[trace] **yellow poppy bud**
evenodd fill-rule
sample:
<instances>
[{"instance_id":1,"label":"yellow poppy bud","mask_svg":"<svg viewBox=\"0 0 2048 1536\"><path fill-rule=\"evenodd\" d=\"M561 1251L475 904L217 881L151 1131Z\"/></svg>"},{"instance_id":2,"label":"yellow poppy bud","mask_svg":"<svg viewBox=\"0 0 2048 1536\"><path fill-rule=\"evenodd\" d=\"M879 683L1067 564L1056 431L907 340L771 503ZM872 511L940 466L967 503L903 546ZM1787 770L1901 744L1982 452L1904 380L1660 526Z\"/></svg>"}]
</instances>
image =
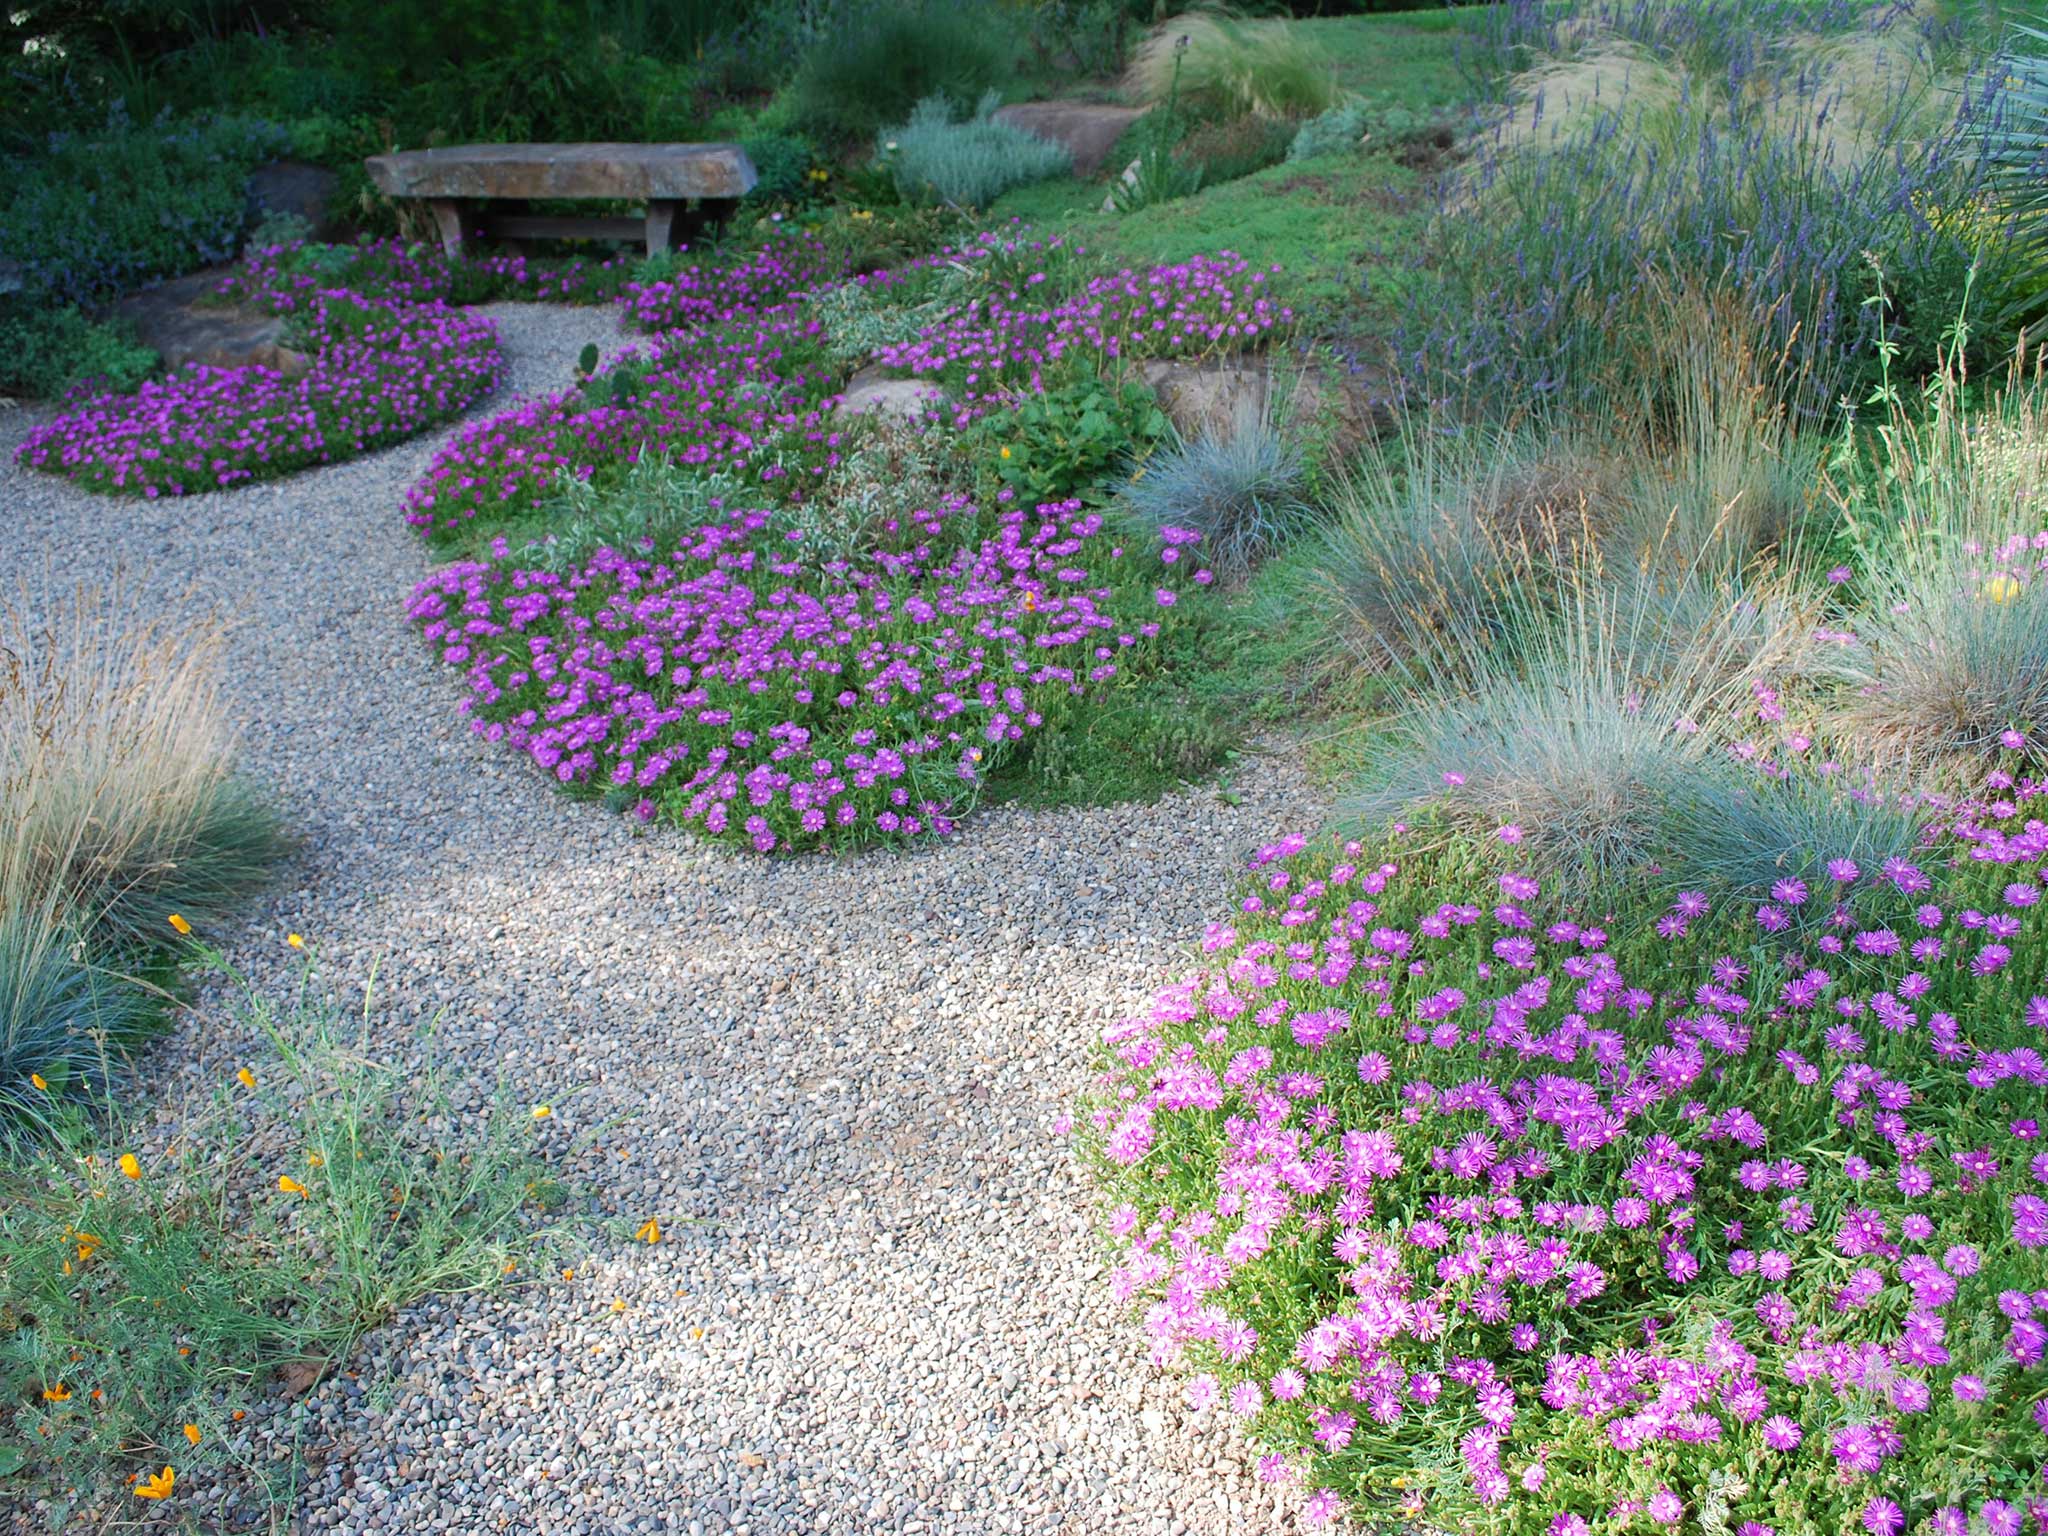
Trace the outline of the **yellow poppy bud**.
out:
<instances>
[{"instance_id":1,"label":"yellow poppy bud","mask_svg":"<svg viewBox=\"0 0 2048 1536\"><path fill-rule=\"evenodd\" d=\"M175 912L170 914L168 920L171 927L180 935L189 936L192 932L192 925L181 915Z\"/></svg>"},{"instance_id":2,"label":"yellow poppy bud","mask_svg":"<svg viewBox=\"0 0 2048 1536\"><path fill-rule=\"evenodd\" d=\"M301 934L294 932L288 934L286 941L288 945L296 950L304 950L305 942Z\"/></svg>"},{"instance_id":3,"label":"yellow poppy bud","mask_svg":"<svg viewBox=\"0 0 2048 1536\"><path fill-rule=\"evenodd\" d=\"M307 1188L287 1175L279 1177L278 1186L280 1191L289 1194L295 1194L303 1198L308 1194Z\"/></svg>"},{"instance_id":4,"label":"yellow poppy bud","mask_svg":"<svg viewBox=\"0 0 2048 1536\"><path fill-rule=\"evenodd\" d=\"M553 1112L549 1104L539 1104L532 1108L531 1113L532 1119L539 1120L549 1118Z\"/></svg>"},{"instance_id":5,"label":"yellow poppy bud","mask_svg":"<svg viewBox=\"0 0 2048 1536\"><path fill-rule=\"evenodd\" d=\"M236 1079L244 1088L253 1090L257 1085L255 1074L245 1066L237 1070Z\"/></svg>"},{"instance_id":6,"label":"yellow poppy bud","mask_svg":"<svg viewBox=\"0 0 2048 1536\"><path fill-rule=\"evenodd\" d=\"M189 1443L196 1446L200 1443L202 1436L199 1426L193 1423L186 1423L183 1427L183 1432Z\"/></svg>"},{"instance_id":7,"label":"yellow poppy bud","mask_svg":"<svg viewBox=\"0 0 2048 1536\"><path fill-rule=\"evenodd\" d=\"M118 1166L121 1173L131 1180L139 1180L142 1176L142 1170L138 1160L133 1153L123 1153L118 1161Z\"/></svg>"},{"instance_id":8,"label":"yellow poppy bud","mask_svg":"<svg viewBox=\"0 0 2048 1536\"><path fill-rule=\"evenodd\" d=\"M31 1083L37 1090L47 1092L48 1088L47 1082L40 1074L32 1072L30 1076Z\"/></svg>"}]
</instances>

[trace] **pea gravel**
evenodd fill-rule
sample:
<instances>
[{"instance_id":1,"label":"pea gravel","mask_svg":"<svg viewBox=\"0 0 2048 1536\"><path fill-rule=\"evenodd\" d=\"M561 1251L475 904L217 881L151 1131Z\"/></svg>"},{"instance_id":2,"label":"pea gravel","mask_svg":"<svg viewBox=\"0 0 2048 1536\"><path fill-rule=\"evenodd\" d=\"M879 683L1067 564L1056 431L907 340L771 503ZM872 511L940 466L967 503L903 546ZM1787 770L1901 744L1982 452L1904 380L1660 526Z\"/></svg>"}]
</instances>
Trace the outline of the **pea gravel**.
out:
<instances>
[{"instance_id":1,"label":"pea gravel","mask_svg":"<svg viewBox=\"0 0 2048 1536\"><path fill-rule=\"evenodd\" d=\"M1183 1424L1174 1389L1146 1367L1133 1323L1107 1301L1088 1181L1053 1125L1085 1083L1092 1040L1175 971L1248 848L1315 815L1314 795L1284 753L1244 777L1239 807L1198 789L1147 807L977 814L949 843L917 852L775 861L733 855L566 800L514 758L476 743L458 721L456 680L433 665L404 621L403 602L430 559L398 511L434 440L245 491L156 503L99 498L13 466L11 451L38 413L0 413L0 480L11 533L0 569L30 592L119 578L136 603L231 614L246 769L273 789L305 843L252 920L220 940L260 989L286 986L286 930L307 934L338 992L358 991L375 971L375 1039L397 1060L411 1059L426 1021L481 1101L499 1084L556 1108L543 1130L610 1229L560 1278L416 1306L308 1397L301 1529L320 1532L823 1532L1236 1533L1293 1529L1243 1449ZM553 388L612 321L591 310L495 305L518 395ZM202 1002L163 1049L162 1077L199 1087L233 1073L237 1027L218 1002ZM281 1402L251 1416L248 1449L283 1464L294 1409ZM198 1487L184 1507L258 1518L237 1490ZM624 1235L652 1215L665 1230L653 1247Z\"/></svg>"}]
</instances>

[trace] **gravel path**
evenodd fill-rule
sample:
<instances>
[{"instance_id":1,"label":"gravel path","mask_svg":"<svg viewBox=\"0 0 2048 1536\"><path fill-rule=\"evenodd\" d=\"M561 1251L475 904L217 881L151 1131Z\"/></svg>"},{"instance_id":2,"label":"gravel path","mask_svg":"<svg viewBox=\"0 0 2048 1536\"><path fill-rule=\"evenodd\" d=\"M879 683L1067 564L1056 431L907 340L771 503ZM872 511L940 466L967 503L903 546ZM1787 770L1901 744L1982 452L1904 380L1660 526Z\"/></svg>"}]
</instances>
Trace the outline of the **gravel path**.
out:
<instances>
[{"instance_id":1,"label":"gravel path","mask_svg":"<svg viewBox=\"0 0 2048 1536\"><path fill-rule=\"evenodd\" d=\"M0 413L0 490L10 582L123 578L137 600L237 615L235 688L246 707L246 766L279 795L307 845L229 950L259 981L282 974L286 928L315 939L333 985L347 991L379 966L379 1037L398 1053L439 1009L442 1048L557 1106L552 1135L604 1128L579 1173L602 1214L664 1222L658 1247L603 1239L568 1282L421 1306L373 1339L357 1373L319 1387L303 1528L336 1531L1225 1533L1292 1529L1244 1464L1181 1429L1170 1391L1145 1368L1135 1326L1105 1299L1087 1183L1051 1127L1085 1079L1091 1040L1174 970L1248 847L1311 814L1312 794L1284 759L1249 777L1240 809L1199 791L1147 807L977 815L950 844L917 853L771 862L723 853L571 802L458 725L456 680L431 664L403 620L402 602L430 560L397 511L431 440L268 487L162 503L101 500L11 465L31 414ZM553 387L610 319L593 311L498 305L517 394ZM186 1072L212 1080L233 1051L224 1018L198 1017L166 1049Z\"/></svg>"}]
</instances>

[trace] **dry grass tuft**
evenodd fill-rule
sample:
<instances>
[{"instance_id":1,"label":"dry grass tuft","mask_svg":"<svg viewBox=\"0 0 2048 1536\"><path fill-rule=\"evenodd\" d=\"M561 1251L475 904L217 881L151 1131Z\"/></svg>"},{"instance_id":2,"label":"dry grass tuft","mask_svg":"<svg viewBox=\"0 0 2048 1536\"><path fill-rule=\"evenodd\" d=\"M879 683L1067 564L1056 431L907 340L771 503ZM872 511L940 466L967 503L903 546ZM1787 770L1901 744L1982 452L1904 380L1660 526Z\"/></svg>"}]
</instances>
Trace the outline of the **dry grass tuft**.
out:
<instances>
[{"instance_id":1,"label":"dry grass tuft","mask_svg":"<svg viewBox=\"0 0 2048 1536\"><path fill-rule=\"evenodd\" d=\"M1217 11L1194 10L1160 23L1139 47L1125 76L1126 95L1149 108L1164 103L1173 89L1177 62L1180 94L1186 101L1200 103L1221 116L1312 117L1337 104L1341 95L1332 66L1320 50L1283 22L1238 19Z\"/></svg>"},{"instance_id":2,"label":"dry grass tuft","mask_svg":"<svg viewBox=\"0 0 2048 1536\"><path fill-rule=\"evenodd\" d=\"M226 635L215 619L179 621L137 616L118 593L84 588L41 616L23 598L0 612L0 804L6 816L0 865L10 876L0 897L12 911L51 899L74 927L116 940L164 941L173 910L196 926L219 917L262 878L282 849L277 820L231 773L236 727L218 679Z\"/></svg>"}]
</instances>

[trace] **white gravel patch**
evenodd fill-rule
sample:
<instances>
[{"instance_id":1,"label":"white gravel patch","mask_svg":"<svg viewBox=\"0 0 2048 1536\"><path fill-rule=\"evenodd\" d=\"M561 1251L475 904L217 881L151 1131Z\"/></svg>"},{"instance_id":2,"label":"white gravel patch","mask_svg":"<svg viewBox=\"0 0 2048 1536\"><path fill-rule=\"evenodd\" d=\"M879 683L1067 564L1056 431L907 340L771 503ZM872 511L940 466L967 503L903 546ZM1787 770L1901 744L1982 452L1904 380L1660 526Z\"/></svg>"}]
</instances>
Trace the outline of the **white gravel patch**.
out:
<instances>
[{"instance_id":1,"label":"white gravel patch","mask_svg":"<svg viewBox=\"0 0 2048 1536\"><path fill-rule=\"evenodd\" d=\"M378 971L378 1038L401 1054L436 1013L442 1050L556 1112L546 1131L562 1148L586 1131L599 1148L571 1168L602 1215L663 1221L659 1246L601 1239L572 1280L420 1306L371 1340L365 1358L315 1391L301 1529L318 1531L1235 1533L1293 1528L1242 1454L1189 1427L1143 1360L1136 1325L1108 1302L1088 1181L1051 1127L1085 1083L1093 1039L1177 971L1248 849L1319 814L1315 795L1284 756L1239 777L1240 807L1198 790L1147 807L977 814L949 843L912 853L771 861L725 853L567 800L509 754L476 743L457 718L458 679L429 660L402 612L432 553L403 523L398 500L439 436L270 486L157 503L103 499L13 467L11 451L38 413L0 413L0 499L10 530L0 572L31 587L120 577L136 602L230 612L248 771L272 787L306 845L227 948L259 984L283 984L286 929L306 933L344 993ZM613 332L606 311L497 305L518 394L566 382L578 349ZM164 1046L164 1074L216 1082L232 1023L209 1005Z\"/></svg>"}]
</instances>

